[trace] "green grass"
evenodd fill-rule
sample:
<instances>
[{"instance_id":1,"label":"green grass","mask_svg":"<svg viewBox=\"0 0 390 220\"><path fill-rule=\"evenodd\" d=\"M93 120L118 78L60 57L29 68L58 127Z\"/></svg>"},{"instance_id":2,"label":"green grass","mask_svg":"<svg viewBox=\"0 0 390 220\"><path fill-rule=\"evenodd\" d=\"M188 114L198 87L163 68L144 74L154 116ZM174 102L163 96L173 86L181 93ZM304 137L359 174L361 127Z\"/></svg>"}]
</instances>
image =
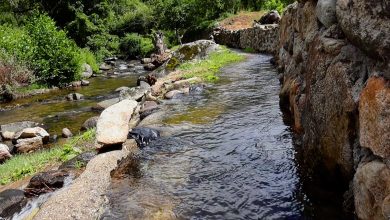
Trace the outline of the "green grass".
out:
<instances>
[{"instance_id":1,"label":"green grass","mask_svg":"<svg viewBox=\"0 0 390 220\"><path fill-rule=\"evenodd\" d=\"M49 88L45 85L41 85L36 83L34 83L27 86L23 87L15 87L15 92L23 94L25 94L35 90L41 89L45 89Z\"/></svg>"},{"instance_id":2,"label":"green grass","mask_svg":"<svg viewBox=\"0 0 390 220\"><path fill-rule=\"evenodd\" d=\"M256 53L256 50L250 47L248 47L244 49L244 52L249 53Z\"/></svg>"},{"instance_id":3,"label":"green grass","mask_svg":"<svg viewBox=\"0 0 390 220\"><path fill-rule=\"evenodd\" d=\"M92 130L89 130L82 134L74 137L68 141L63 145L54 147L48 150L43 150L39 151L29 154L24 154L16 155L9 160L4 163L0 165L0 185L4 185L21 179L28 176L33 175L39 172L42 172L45 168L51 164L54 164L58 162L64 162L76 156L87 149L79 146L85 144L86 144L94 140L96 132L93 128Z\"/></svg>"},{"instance_id":4,"label":"green grass","mask_svg":"<svg viewBox=\"0 0 390 220\"><path fill-rule=\"evenodd\" d=\"M178 69L184 72L184 78L188 79L194 77L199 77L206 81L211 82L217 81L219 78L217 75L222 67L232 63L238 62L244 60L245 56L236 53L230 50L223 46L222 49L211 53L207 59L194 62L189 62L179 65Z\"/></svg>"}]
</instances>

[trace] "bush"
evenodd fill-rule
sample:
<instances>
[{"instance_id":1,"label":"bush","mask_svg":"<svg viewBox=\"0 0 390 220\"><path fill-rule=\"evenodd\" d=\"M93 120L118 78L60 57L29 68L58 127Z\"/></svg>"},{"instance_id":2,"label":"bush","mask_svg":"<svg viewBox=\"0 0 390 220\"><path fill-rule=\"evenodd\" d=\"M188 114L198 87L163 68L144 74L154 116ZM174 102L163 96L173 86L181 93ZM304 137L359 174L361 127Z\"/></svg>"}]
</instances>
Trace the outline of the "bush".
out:
<instances>
[{"instance_id":1,"label":"bush","mask_svg":"<svg viewBox=\"0 0 390 220\"><path fill-rule=\"evenodd\" d=\"M32 51L33 55L30 61L40 82L49 85L62 85L78 79L80 77L81 67L81 59L78 48L73 41L68 39L65 32L57 29L53 20L49 17L45 15L34 15L28 22L25 27L29 35L34 46Z\"/></svg>"},{"instance_id":2,"label":"bush","mask_svg":"<svg viewBox=\"0 0 390 220\"><path fill-rule=\"evenodd\" d=\"M145 57L151 54L154 50L154 46L153 41L149 38L143 37L137 34L133 33L131 34L126 34L126 36L121 40L120 49L122 53L130 57L134 58L138 56Z\"/></svg>"},{"instance_id":3,"label":"bush","mask_svg":"<svg viewBox=\"0 0 390 220\"><path fill-rule=\"evenodd\" d=\"M81 59L82 63L85 63L89 64L94 72L98 72L99 71L99 67L96 60L95 55L87 48L85 48L80 50Z\"/></svg>"},{"instance_id":4,"label":"bush","mask_svg":"<svg viewBox=\"0 0 390 220\"><path fill-rule=\"evenodd\" d=\"M119 52L119 37L114 35L111 35L107 33L102 33L100 34L96 34L89 37L88 36L88 41L87 45L94 53L98 62L102 61L103 59L107 57L112 56Z\"/></svg>"},{"instance_id":5,"label":"bush","mask_svg":"<svg viewBox=\"0 0 390 220\"><path fill-rule=\"evenodd\" d=\"M277 10L281 15L283 12L284 8L288 6L288 4L292 3L292 1L288 0L266 0L262 5L262 9L269 10Z\"/></svg>"}]
</instances>

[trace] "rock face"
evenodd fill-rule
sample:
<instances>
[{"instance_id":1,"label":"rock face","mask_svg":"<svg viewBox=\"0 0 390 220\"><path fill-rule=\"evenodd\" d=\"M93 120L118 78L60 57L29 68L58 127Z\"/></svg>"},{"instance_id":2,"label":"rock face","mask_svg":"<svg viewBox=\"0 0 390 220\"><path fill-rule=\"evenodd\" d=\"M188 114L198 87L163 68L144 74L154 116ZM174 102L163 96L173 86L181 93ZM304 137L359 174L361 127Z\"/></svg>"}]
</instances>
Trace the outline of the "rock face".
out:
<instances>
[{"instance_id":1,"label":"rock face","mask_svg":"<svg viewBox=\"0 0 390 220\"><path fill-rule=\"evenodd\" d=\"M270 25L260 25L255 27L233 31L224 29L220 29L214 30L214 38L216 43L229 46L230 47L243 49L247 48L251 48L257 51L275 54L277 51L277 47L279 30L279 26L276 24L272 24Z\"/></svg>"},{"instance_id":2,"label":"rock face","mask_svg":"<svg viewBox=\"0 0 390 220\"><path fill-rule=\"evenodd\" d=\"M12 217L12 215L20 211L26 203L27 201L25 200L24 191L15 189L8 189L0 193L0 217L3 218L8 218Z\"/></svg>"},{"instance_id":3,"label":"rock face","mask_svg":"<svg viewBox=\"0 0 390 220\"><path fill-rule=\"evenodd\" d=\"M357 216L361 219L388 219L389 201L387 160L389 161L390 114L388 110L390 106L389 81L390 66L388 62L389 50L389 5L379 0L340 0L334 1L321 0L317 1L299 1L289 6L281 19L280 26L277 61L279 70L283 73L281 77L282 87L280 94L281 108L292 116L292 127L300 134L302 142L302 161L314 177L336 180L347 189L352 181Z\"/></svg>"},{"instance_id":4,"label":"rock face","mask_svg":"<svg viewBox=\"0 0 390 220\"><path fill-rule=\"evenodd\" d=\"M96 138L98 143L102 145L112 145L121 144L126 141L129 128L129 122L134 110L138 104L136 101L130 100L124 100L111 106L102 112L99 118L97 123L97 127Z\"/></svg>"}]
</instances>

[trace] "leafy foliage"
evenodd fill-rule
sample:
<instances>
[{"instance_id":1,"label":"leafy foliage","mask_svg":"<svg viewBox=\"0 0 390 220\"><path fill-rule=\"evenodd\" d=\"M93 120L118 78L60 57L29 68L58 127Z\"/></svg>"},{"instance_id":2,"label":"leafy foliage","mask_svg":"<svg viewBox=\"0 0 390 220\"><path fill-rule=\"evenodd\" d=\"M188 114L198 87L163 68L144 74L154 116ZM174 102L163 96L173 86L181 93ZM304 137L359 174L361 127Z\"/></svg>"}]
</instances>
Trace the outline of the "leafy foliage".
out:
<instances>
[{"instance_id":1,"label":"leafy foliage","mask_svg":"<svg viewBox=\"0 0 390 220\"><path fill-rule=\"evenodd\" d=\"M133 34L126 34L126 35L122 40L120 46L121 51L128 56L134 58L139 55L143 57L144 57L151 54L154 50L154 45L151 39L143 37L135 33L131 33Z\"/></svg>"}]
</instances>

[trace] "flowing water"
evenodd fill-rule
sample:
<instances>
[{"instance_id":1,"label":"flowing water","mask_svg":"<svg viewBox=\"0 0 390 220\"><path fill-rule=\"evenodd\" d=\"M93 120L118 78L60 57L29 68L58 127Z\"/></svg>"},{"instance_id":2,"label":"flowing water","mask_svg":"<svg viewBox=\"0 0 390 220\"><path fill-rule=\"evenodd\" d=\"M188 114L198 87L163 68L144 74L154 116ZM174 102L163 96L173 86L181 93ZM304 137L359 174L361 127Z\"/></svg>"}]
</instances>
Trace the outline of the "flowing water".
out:
<instances>
[{"instance_id":1,"label":"flowing water","mask_svg":"<svg viewBox=\"0 0 390 220\"><path fill-rule=\"evenodd\" d=\"M192 95L165 103L167 116L159 127L172 130L170 135L153 142L142 151L138 173L134 175L118 179L114 178L109 198L111 203L101 219L312 219L333 219L341 217L334 213L341 213L334 207L321 211L321 206L329 206L329 204L322 204L314 206L303 189L296 157L297 152L293 142L293 135L289 126L284 123L278 96L280 88L276 70L269 64L270 56L250 54L246 61L223 69L220 82L198 95Z\"/></svg>"},{"instance_id":2,"label":"flowing water","mask_svg":"<svg viewBox=\"0 0 390 220\"><path fill-rule=\"evenodd\" d=\"M117 68L114 71L120 72L117 77L111 78L103 76L89 79L91 85L84 87L57 90L47 93L17 100L10 103L0 103L0 124L12 123L13 122L29 120L45 124L48 130L51 135L55 134L60 135L62 128L68 127L73 132L78 131L85 120L93 116L99 115L99 113L91 110L98 102L118 96L114 89L124 86L131 87L135 86L138 76L146 73L141 70L142 66L138 66L126 69L122 68L121 70ZM76 101L67 101L65 97L69 94L75 92L80 93L85 96L84 100ZM118 61L117 66L122 66L126 65L122 61Z\"/></svg>"}]
</instances>

